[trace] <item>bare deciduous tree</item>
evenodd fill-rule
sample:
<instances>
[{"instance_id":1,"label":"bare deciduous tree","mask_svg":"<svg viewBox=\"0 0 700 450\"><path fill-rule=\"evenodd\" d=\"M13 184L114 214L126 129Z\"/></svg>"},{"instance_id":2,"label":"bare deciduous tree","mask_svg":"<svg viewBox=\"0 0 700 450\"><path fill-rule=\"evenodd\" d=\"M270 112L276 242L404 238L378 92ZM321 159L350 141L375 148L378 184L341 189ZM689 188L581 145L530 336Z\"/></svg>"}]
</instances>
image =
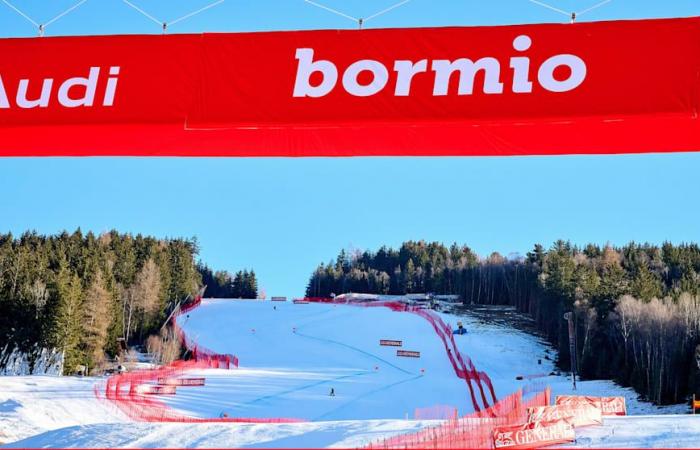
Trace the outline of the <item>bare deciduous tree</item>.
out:
<instances>
[{"instance_id":1,"label":"bare deciduous tree","mask_svg":"<svg viewBox=\"0 0 700 450\"><path fill-rule=\"evenodd\" d=\"M98 271L93 282L85 293L83 308L84 312L83 329L83 343L86 348L86 352L91 358L94 366L100 365L104 358L104 347L107 340L108 330L110 323L110 304L111 296L104 283L101 271Z\"/></svg>"}]
</instances>

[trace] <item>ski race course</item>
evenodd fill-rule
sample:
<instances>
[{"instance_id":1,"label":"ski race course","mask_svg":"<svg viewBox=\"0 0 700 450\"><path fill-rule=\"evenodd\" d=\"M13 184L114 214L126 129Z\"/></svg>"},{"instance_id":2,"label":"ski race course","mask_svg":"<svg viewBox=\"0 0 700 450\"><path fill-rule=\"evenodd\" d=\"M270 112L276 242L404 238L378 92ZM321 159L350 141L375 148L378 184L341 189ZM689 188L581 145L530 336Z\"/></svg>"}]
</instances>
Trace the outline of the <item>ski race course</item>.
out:
<instances>
[{"instance_id":1,"label":"ski race course","mask_svg":"<svg viewBox=\"0 0 700 450\"><path fill-rule=\"evenodd\" d=\"M109 390L110 382L103 378L47 377L0 377L0 442L9 447L330 447L362 447L379 440L441 424L440 420L481 410L521 389L525 400L549 385L553 395L572 393L570 378L549 374L555 370L547 345L536 337L507 326L479 321L475 317L401 310L391 300L373 305L280 302L243 300L204 299L200 305L177 316L177 325L200 360L177 373L192 379L204 379L204 386L177 386L175 395L138 396L148 401L126 407ZM625 396L629 417L604 418L604 426L576 429L576 447L696 446L700 439L700 420L688 415L686 405L659 408L636 399L636 393L607 381L579 381L577 395ZM446 336L439 324L455 328L458 321L463 322L468 334ZM200 362L214 355L229 355L225 363ZM420 357L397 357L397 350L420 352ZM401 347L379 345L381 340L401 340ZM153 411L163 411L164 424L155 420ZM232 364L234 354L239 366Z\"/></svg>"}]
</instances>

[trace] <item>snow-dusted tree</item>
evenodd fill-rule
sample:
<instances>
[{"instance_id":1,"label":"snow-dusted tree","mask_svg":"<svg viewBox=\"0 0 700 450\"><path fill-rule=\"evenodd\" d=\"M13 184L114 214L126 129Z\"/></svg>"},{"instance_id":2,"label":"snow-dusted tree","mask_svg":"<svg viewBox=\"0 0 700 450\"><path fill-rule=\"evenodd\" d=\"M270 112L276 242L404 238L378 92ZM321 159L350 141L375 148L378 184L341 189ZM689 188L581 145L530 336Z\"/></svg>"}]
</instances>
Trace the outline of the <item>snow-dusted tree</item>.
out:
<instances>
[{"instance_id":1,"label":"snow-dusted tree","mask_svg":"<svg viewBox=\"0 0 700 450\"><path fill-rule=\"evenodd\" d=\"M30 294L35 307L35 319L39 320L38 319L43 309L47 302L49 297L49 293L46 285L41 279L37 278L34 282L29 289Z\"/></svg>"}]
</instances>

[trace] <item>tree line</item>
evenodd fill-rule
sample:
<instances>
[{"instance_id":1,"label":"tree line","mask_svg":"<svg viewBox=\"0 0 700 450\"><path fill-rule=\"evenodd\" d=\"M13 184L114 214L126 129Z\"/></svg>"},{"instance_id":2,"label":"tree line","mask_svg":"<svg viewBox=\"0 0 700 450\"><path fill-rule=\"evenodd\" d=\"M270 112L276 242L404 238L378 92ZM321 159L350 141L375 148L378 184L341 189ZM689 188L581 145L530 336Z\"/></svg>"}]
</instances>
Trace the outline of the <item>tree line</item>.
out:
<instances>
[{"instance_id":1,"label":"tree line","mask_svg":"<svg viewBox=\"0 0 700 450\"><path fill-rule=\"evenodd\" d=\"M684 402L691 393L700 394L700 251L698 244L660 245L630 243L622 247L591 245L580 247L559 239L548 250L538 244L526 255L505 257L495 252L483 259L468 247L454 244L448 248L440 243L406 242L397 250L385 246L374 252L356 252L351 255L344 251L328 263L319 265L310 277L306 292L307 296L327 296L349 292L388 294L425 293L458 294L465 303L513 306L534 318L539 329L559 351L558 364L563 370L571 370L567 323L562 319L565 312L574 311L577 345L577 372L585 379L614 379L624 386L632 386L647 399L659 404Z\"/></svg>"},{"instance_id":2,"label":"tree line","mask_svg":"<svg viewBox=\"0 0 700 450\"><path fill-rule=\"evenodd\" d=\"M194 261L198 251L197 239L161 239L139 235L123 234L116 231L101 234L83 233L79 229L72 233L65 232L49 236L28 232L16 237L11 234L0 234L0 353L6 346L10 352L14 347L29 354L39 348L55 348L64 351L64 373L73 373L78 367L99 368L108 357L118 354L121 340L130 345L149 343L148 347L172 358L178 356L178 350L168 329L161 327L177 303L198 293L202 285L201 266Z\"/></svg>"},{"instance_id":3,"label":"tree line","mask_svg":"<svg viewBox=\"0 0 700 450\"><path fill-rule=\"evenodd\" d=\"M205 292L205 296L216 298L236 298L253 299L258 298L258 282L254 270L250 270L245 269L232 274L226 271L214 271L205 264L200 262L197 266L198 270L202 277L202 282L207 288Z\"/></svg>"}]
</instances>

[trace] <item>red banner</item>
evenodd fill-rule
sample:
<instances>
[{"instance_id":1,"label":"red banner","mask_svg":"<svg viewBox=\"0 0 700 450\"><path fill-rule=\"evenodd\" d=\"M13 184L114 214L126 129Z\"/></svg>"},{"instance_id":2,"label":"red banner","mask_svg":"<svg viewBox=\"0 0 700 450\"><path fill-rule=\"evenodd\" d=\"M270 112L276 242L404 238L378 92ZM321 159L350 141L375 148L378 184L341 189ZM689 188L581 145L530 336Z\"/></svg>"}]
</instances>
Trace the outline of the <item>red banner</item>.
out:
<instances>
[{"instance_id":1,"label":"red banner","mask_svg":"<svg viewBox=\"0 0 700 450\"><path fill-rule=\"evenodd\" d=\"M700 149L700 130L697 117L700 95L700 18L490 27L458 27L411 29L338 30L186 35L146 35L0 39L0 155L176 155L207 156L489 155L694 151Z\"/></svg>"},{"instance_id":2,"label":"red banner","mask_svg":"<svg viewBox=\"0 0 700 450\"><path fill-rule=\"evenodd\" d=\"M565 420L560 420L549 422L535 422L519 425L515 425L495 428L493 432L494 449L506 448L511 449L524 449L539 448L544 446L572 442L575 440L575 434L573 426Z\"/></svg>"},{"instance_id":3,"label":"red banner","mask_svg":"<svg viewBox=\"0 0 700 450\"><path fill-rule=\"evenodd\" d=\"M591 405L601 410L603 416L626 416L626 405L624 397L604 397L582 396L577 396L561 395L556 397L555 405L570 405L574 406L585 405Z\"/></svg>"},{"instance_id":4,"label":"red banner","mask_svg":"<svg viewBox=\"0 0 700 450\"><path fill-rule=\"evenodd\" d=\"M544 406L528 408L528 422L545 422L563 419L567 420L574 428L593 425L600 425L603 423L602 412L599 408L586 404L582 405L566 405Z\"/></svg>"},{"instance_id":5,"label":"red banner","mask_svg":"<svg viewBox=\"0 0 700 450\"><path fill-rule=\"evenodd\" d=\"M162 395L176 395L176 387L171 385L151 385L145 384L137 386L136 390L139 394Z\"/></svg>"},{"instance_id":6,"label":"red banner","mask_svg":"<svg viewBox=\"0 0 700 450\"><path fill-rule=\"evenodd\" d=\"M420 353L419 351L401 350L397 350L397 356L406 357L420 358Z\"/></svg>"},{"instance_id":7,"label":"red banner","mask_svg":"<svg viewBox=\"0 0 700 450\"><path fill-rule=\"evenodd\" d=\"M167 378L163 377L158 379L158 384L165 386L205 386L205 378L200 377L194 378Z\"/></svg>"}]
</instances>

